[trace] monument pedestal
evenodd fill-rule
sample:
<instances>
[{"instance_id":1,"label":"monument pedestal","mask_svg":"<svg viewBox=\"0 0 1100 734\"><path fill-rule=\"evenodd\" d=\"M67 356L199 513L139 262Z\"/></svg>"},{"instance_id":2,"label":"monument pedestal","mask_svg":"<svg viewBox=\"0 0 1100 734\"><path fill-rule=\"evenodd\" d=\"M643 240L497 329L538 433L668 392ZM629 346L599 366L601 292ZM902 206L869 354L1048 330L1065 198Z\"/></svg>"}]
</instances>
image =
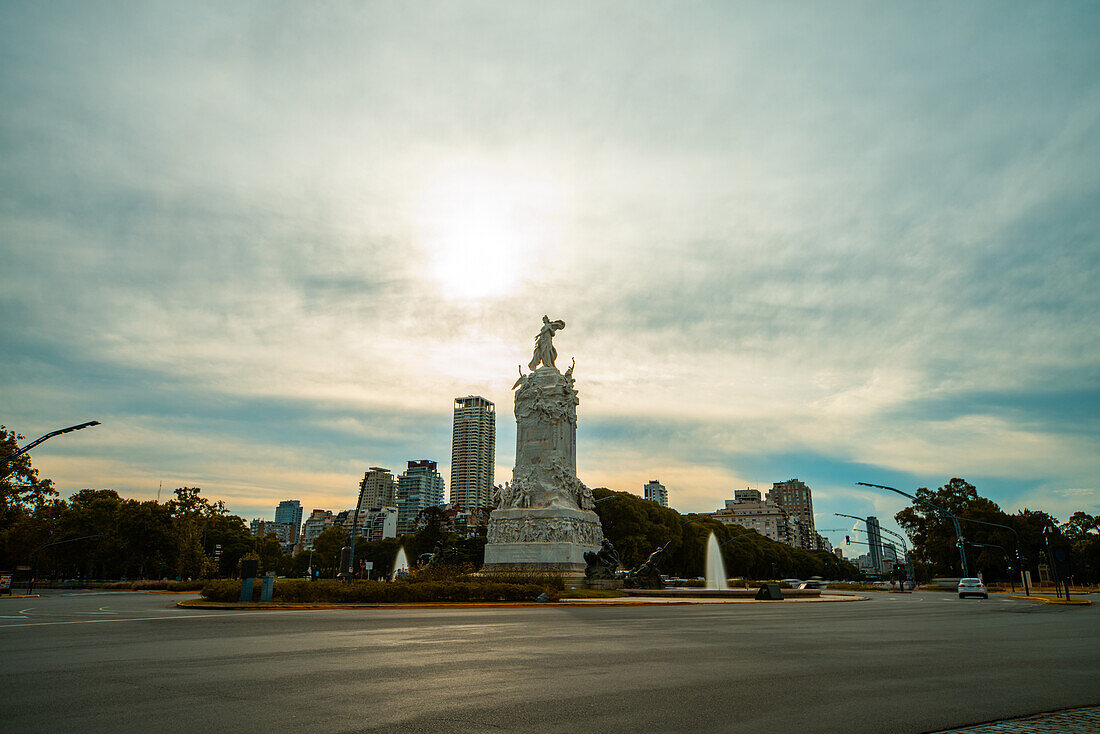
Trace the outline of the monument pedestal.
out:
<instances>
[{"instance_id":1,"label":"monument pedestal","mask_svg":"<svg viewBox=\"0 0 1100 734\"><path fill-rule=\"evenodd\" d=\"M562 572L571 575L585 572L584 552L599 551L603 535L598 515L590 510L552 506L541 508L514 508L494 510L490 516L483 572L506 571Z\"/></svg>"}]
</instances>

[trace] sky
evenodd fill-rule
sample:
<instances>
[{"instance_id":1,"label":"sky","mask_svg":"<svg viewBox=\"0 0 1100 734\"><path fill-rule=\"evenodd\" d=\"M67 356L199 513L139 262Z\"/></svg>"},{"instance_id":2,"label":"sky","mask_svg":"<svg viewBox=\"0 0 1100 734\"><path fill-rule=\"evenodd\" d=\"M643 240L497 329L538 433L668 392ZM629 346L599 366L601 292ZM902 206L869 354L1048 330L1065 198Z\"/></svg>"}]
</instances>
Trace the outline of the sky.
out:
<instances>
[{"instance_id":1,"label":"sky","mask_svg":"<svg viewBox=\"0 0 1100 734\"><path fill-rule=\"evenodd\" d=\"M658 478L680 512L716 510L733 491L797 477L811 486L819 530L851 528L833 512L890 518L906 501L858 481L915 490L963 477L1007 510L1100 511L1100 9L1093 3L270 3L3 3L0 12L0 422L31 438L91 418L103 425L46 442L31 457L63 494L93 486L144 499L191 485L245 517L271 517L280 499L299 498L306 510L350 508L364 470L429 457L449 479L452 400L480 394L498 405L496 482L510 479L516 437L510 390L545 313L568 324L555 338L560 366L576 359L579 476L586 484L636 492Z\"/></svg>"}]
</instances>

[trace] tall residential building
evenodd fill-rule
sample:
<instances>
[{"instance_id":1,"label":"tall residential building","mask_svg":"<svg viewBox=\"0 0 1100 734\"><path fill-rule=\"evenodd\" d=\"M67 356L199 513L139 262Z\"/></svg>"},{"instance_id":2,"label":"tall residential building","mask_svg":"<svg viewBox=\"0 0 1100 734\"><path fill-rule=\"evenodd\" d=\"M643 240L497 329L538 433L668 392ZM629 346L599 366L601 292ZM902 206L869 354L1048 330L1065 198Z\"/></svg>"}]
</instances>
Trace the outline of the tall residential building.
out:
<instances>
[{"instance_id":1,"label":"tall residential building","mask_svg":"<svg viewBox=\"0 0 1100 734\"><path fill-rule=\"evenodd\" d=\"M280 502L275 511L275 522L290 524L294 528L292 542L296 543L300 536L302 521L302 509L300 501L296 500L285 500Z\"/></svg>"},{"instance_id":2,"label":"tall residential building","mask_svg":"<svg viewBox=\"0 0 1100 734\"><path fill-rule=\"evenodd\" d=\"M363 479L360 484L357 506L359 511L363 513L371 509L396 506L396 481L392 473L388 469L380 467L370 467L369 471L365 472Z\"/></svg>"},{"instance_id":3,"label":"tall residential building","mask_svg":"<svg viewBox=\"0 0 1100 734\"><path fill-rule=\"evenodd\" d=\"M650 480L644 487L644 495L645 499L656 502L662 506L668 507L668 496L667 489L656 480Z\"/></svg>"},{"instance_id":4,"label":"tall residential building","mask_svg":"<svg viewBox=\"0 0 1100 734\"><path fill-rule=\"evenodd\" d=\"M479 396L468 396L454 399L454 410L450 489L450 500L453 505L472 511L491 506L495 459L495 407L493 403Z\"/></svg>"},{"instance_id":5,"label":"tall residential building","mask_svg":"<svg viewBox=\"0 0 1100 734\"><path fill-rule=\"evenodd\" d=\"M314 540L325 530L336 525L336 517L331 511L320 509L314 509L309 517L303 522L303 527L301 541L301 546L303 550L308 550L312 549Z\"/></svg>"},{"instance_id":6,"label":"tall residential building","mask_svg":"<svg viewBox=\"0 0 1100 734\"><path fill-rule=\"evenodd\" d=\"M755 530L762 535L783 543L791 543L794 538L794 527L786 510L770 501L761 501L759 492L751 490L735 491L735 499L725 501L725 507L709 515L725 524L741 526L748 530Z\"/></svg>"},{"instance_id":7,"label":"tall residential building","mask_svg":"<svg viewBox=\"0 0 1100 734\"><path fill-rule=\"evenodd\" d=\"M866 522L870 560L874 571L881 573L883 570L883 552L881 541L881 534L879 522L875 516L867 516Z\"/></svg>"},{"instance_id":8,"label":"tall residential building","mask_svg":"<svg viewBox=\"0 0 1100 734\"><path fill-rule=\"evenodd\" d=\"M398 477L396 505L398 510L397 525L397 535L415 533L417 515L423 510L432 506L443 506L445 501L445 485L444 480L437 470L437 462L425 459L408 462L407 470Z\"/></svg>"},{"instance_id":9,"label":"tall residential building","mask_svg":"<svg viewBox=\"0 0 1100 734\"><path fill-rule=\"evenodd\" d=\"M797 541L794 545L800 548L811 549L815 547L815 528L811 494L810 488L795 477L785 482L773 483L772 489L768 494L767 500L785 509L793 521L797 532Z\"/></svg>"},{"instance_id":10,"label":"tall residential building","mask_svg":"<svg viewBox=\"0 0 1100 734\"><path fill-rule=\"evenodd\" d=\"M264 537L269 533L274 533L278 539L283 552L290 552L293 548L295 542L293 538L295 525L293 526L289 523L277 521L273 522L260 519L253 519L250 524L251 534L256 537Z\"/></svg>"}]
</instances>

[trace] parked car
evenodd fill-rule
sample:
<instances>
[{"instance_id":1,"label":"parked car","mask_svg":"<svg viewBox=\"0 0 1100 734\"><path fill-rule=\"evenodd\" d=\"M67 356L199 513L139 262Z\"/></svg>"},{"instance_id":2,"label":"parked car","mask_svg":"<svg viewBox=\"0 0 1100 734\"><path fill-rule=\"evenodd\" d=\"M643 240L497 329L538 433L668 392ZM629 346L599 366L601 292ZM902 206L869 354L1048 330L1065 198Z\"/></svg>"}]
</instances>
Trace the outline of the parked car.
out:
<instances>
[{"instance_id":1,"label":"parked car","mask_svg":"<svg viewBox=\"0 0 1100 734\"><path fill-rule=\"evenodd\" d=\"M960 599L969 596L977 596L984 599L988 599L988 594L982 580L977 578L962 578L958 583L958 595Z\"/></svg>"}]
</instances>

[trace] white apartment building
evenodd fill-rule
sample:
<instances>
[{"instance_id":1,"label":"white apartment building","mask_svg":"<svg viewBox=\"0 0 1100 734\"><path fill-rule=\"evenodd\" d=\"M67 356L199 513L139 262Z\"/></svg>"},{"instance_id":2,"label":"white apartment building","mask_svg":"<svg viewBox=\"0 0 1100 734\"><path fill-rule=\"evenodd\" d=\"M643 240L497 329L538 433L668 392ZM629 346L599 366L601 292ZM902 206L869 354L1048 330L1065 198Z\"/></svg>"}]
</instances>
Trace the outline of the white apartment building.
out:
<instances>
[{"instance_id":1,"label":"white apartment building","mask_svg":"<svg viewBox=\"0 0 1100 734\"><path fill-rule=\"evenodd\" d=\"M710 515L726 525L738 525L749 530L753 530L773 540L789 544L794 537L794 526L786 510L779 506L760 499L760 493L754 489L737 490L734 500L726 500L724 506Z\"/></svg>"},{"instance_id":2,"label":"white apartment building","mask_svg":"<svg viewBox=\"0 0 1100 734\"><path fill-rule=\"evenodd\" d=\"M668 493L666 487L661 484L655 479L649 481L644 487L644 498L648 500L653 501L664 507L668 507Z\"/></svg>"}]
</instances>

